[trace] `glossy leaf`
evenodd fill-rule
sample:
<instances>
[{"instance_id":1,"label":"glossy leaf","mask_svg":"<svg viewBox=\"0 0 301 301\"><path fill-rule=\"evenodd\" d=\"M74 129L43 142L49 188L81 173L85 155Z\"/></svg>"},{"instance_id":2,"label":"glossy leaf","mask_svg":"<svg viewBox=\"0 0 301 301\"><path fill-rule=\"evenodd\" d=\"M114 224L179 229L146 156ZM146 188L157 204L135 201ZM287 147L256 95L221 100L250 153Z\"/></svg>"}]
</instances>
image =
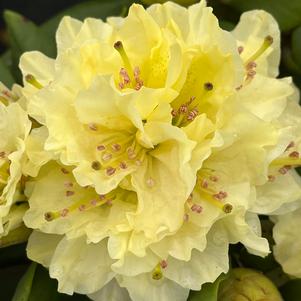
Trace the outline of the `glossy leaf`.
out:
<instances>
[{"instance_id":1,"label":"glossy leaf","mask_svg":"<svg viewBox=\"0 0 301 301\"><path fill-rule=\"evenodd\" d=\"M11 48L13 52L13 56L19 56L26 51L37 50L41 51L45 54L50 56L54 56L55 52L55 48L53 44L50 43L51 37L47 35L38 28L34 23L27 19L23 16L17 13L12 11L7 10L4 12L4 16L8 30L10 39Z\"/></svg>"},{"instance_id":2,"label":"glossy leaf","mask_svg":"<svg viewBox=\"0 0 301 301\"><path fill-rule=\"evenodd\" d=\"M292 55L294 60L298 65L301 70L301 26L294 30L294 31L292 35Z\"/></svg>"},{"instance_id":3,"label":"glossy leaf","mask_svg":"<svg viewBox=\"0 0 301 301\"><path fill-rule=\"evenodd\" d=\"M14 80L13 76L10 71L4 63L2 59L0 57L0 81L4 83L8 88L10 88L14 82Z\"/></svg>"},{"instance_id":4,"label":"glossy leaf","mask_svg":"<svg viewBox=\"0 0 301 301\"><path fill-rule=\"evenodd\" d=\"M25 264L20 264L22 265L14 265L1 268L0 269L0 300L3 301L11 301L18 283L26 271L29 265Z\"/></svg>"},{"instance_id":5,"label":"glossy leaf","mask_svg":"<svg viewBox=\"0 0 301 301\"><path fill-rule=\"evenodd\" d=\"M30 295L34 277L35 275L36 268L36 264L34 263L32 263L29 268L20 281L18 285L14 296L12 300L13 301L28 301Z\"/></svg>"},{"instance_id":6,"label":"glossy leaf","mask_svg":"<svg viewBox=\"0 0 301 301\"><path fill-rule=\"evenodd\" d=\"M285 284L280 290L285 301L300 301L301 297L301 279L294 279L296 280L292 280Z\"/></svg>"},{"instance_id":7,"label":"glossy leaf","mask_svg":"<svg viewBox=\"0 0 301 301\"><path fill-rule=\"evenodd\" d=\"M72 296L61 294L57 292L57 281L50 278L48 270L39 265L32 264L27 271L20 281L17 288L13 301L69 301L89 301L88 297L81 295L76 294Z\"/></svg>"},{"instance_id":8,"label":"glossy leaf","mask_svg":"<svg viewBox=\"0 0 301 301\"><path fill-rule=\"evenodd\" d=\"M41 29L49 35L55 36L54 35L59 23L63 16L70 16L75 18L81 20L88 17L100 18L104 20L109 16L119 16L124 9L126 9L129 4L129 1L123 0L116 0L112 1L106 0L100 1L88 1L81 3L75 5L61 12L42 25Z\"/></svg>"},{"instance_id":9,"label":"glossy leaf","mask_svg":"<svg viewBox=\"0 0 301 301\"><path fill-rule=\"evenodd\" d=\"M232 6L241 12L254 9L263 9L271 13L277 20L279 24L281 29L285 31L289 30L301 24L301 1L299 0L254 0L250 1L244 0L223 0L223 2L228 4Z\"/></svg>"}]
</instances>

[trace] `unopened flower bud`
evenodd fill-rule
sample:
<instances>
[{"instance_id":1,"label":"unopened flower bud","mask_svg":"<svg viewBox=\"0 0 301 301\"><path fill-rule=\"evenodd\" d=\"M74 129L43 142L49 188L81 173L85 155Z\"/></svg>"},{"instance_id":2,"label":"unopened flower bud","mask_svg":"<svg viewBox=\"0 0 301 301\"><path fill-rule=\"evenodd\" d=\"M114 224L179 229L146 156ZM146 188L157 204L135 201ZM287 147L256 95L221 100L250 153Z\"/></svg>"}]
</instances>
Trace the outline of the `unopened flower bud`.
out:
<instances>
[{"instance_id":1,"label":"unopened flower bud","mask_svg":"<svg viewBox=\"0 0 301 301\"><path fill-rule=\"evenodd\" d=\"M241 301L245 300L254 301L281 301L283 300L275 285L265 276L258 272L250 269L240 268L236 268L231 271L228 278L222 282L220 287L218 297L218 301Z\"/></svg>"}]
</instances>

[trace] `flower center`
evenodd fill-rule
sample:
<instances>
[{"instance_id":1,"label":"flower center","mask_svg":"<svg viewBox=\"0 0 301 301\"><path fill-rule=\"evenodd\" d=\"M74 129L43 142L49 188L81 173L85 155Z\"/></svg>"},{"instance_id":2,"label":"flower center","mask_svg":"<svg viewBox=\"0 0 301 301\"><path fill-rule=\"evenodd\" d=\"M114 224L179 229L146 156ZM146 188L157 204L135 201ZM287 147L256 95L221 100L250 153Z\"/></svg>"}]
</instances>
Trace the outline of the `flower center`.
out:
<instances>
[{"instance_id":1,"label":"flower center","mask_svg":"<svg viewBox=\"0 0 301 301\"><path fill-rule=\"evenodd\" d=\"M214 87L212 83L210 82L205 82L201 91L202 91L198 97L193 96L186 102L182 104L177 108L174 108L172 111L173 120L172 121L173 125L180 127L186 126L186 125L194 120L199 114L201 110L201 106L203 105L202 101L208 93L212 91Z\"/></svg>"},{"instance_id":2,"label":"flower center","mask_svg":"<svg viewBox=\"0 0 301 301\"><path fill-rule=\"evenodd\" d=\"M257 64L256 62L266 51L271 46L273 42L273 38L270 36L266 36L261 45L249 58L245 60L244 65L246 72L245 83L247 84L248 83L255 77ZM238 49L239 54L242 54L244 49L242 46L239 46ZM236 89L238 90L242 88L242 86L241 86Z\"/></svg>"},{"instance_id":3,"label":"flower center","mask_svg":"<svg viewBox=\"0 0 301 301\"><path fill-rule=\"evenodd\" d=\"M141 75L140 68L136 66L136 67L133 68L126 52L121 41L117 41L114 45L114 47L118 52L123 62L123 67L120 69L119 74L119 81L118 85L121 90L127 88L132 88L136 90L140 90L144 83L140 76Z\"/></svg>"},{"instance_id":4,"label":"flower center","mask_svg":"<svg viewBox=\"0 0 301 301\"><path fill-rule=\"evenodd\" d=\"M227 196L228 198L228 193L223 190L220 182L220 178L213 169L203 168L198 175L196 186L194 191L200 195L201 199L206 201L220 210L227 214L231 213L234 207L230 203L226 202ZM194 197L193 192L186 202L188 209L194 213L199 214L203 212L203 207L199 204L193 201ZM189 221L189 214L185 213L184 217L184 221Z\"/></svg>"},{"instance_id":5,"label":"flower center","mask_svg":"<svg viewBox=\"0 0 301 301\"><path fill-rule=\"evenodd\" d=\"M91 209L105 205L111 206L116 198L117 194L117 189L108 193L109 194L101 195L96 194L93 188L86 187L80 189L88 189L87 193L84 194L87 195L87 199L82 199L75 201L69 206L56 211L50 211L45 213L44 216L45 220L49 222L59 218L64 218L68 216L73 213L87 211ZM64 188L65 197L73 199L77 197L76 189L78 189L78 185L69 180L63 182ZM65 168L61 168L61 172L66 176L71 173Z\"/></svg>"},{"instance_id":6,"label":"flower center","mask_svg":"<svg viewBox=\"0 0 301 301\"><path fill-rule=\"evenodd\" d=\"M134 133L128 134L130 133L115 132L104 139L103 136L101 136L95 140L100 140L99 144L96 141L95 151L95 160L91 162L91 168L96 171L105 171L107 176L113 176L116 172L125 170L129 167L142 165L141 164L145 154L145 149L138 143ZM87 126L91 131L98 132L99 128L97 124L91 124Z\"/></svg>"}]
</instances>

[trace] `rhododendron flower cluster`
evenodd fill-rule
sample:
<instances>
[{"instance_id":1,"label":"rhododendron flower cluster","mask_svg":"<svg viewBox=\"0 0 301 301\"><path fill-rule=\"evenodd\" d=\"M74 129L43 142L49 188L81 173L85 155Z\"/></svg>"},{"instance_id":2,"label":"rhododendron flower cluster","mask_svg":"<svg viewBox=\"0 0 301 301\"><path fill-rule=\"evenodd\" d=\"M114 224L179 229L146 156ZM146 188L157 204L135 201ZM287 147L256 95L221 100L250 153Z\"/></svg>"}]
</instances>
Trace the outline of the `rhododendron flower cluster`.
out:
<instances>
[{"instance_id":1,"label":"rhododendron flower cluster","mask_svg":"<svg viewBox=\"0 0 301 301\"><path fill-rule=\"evenodd\" d=\"M280 34L276 21L265 11L251 11L243 14L236 28L231 32L222 30L210 7L202 1L186 9L172 2L152 5L146 11L141 5L132 5L126 18L112 17L105 22L91 18L81 21L67 17L63 18L57 31L57 57L52 59L37 51L24 53L20 61L25 87L18 87L19 99L0 110L8 121L0 127L12 141L10 145L1 147L3 194L10 194L0 206L0 216L6 216L12 207L16 187L24 188L29 207L24 216L25 225L32 230L27 249L28 257L48 268L51 277L57 279L59 292L87 294L93 300L116 300L153 301L158 300L185 301L190 290L200 290L204 283L213 281L229 269L228 246L240 242L253 254L263 256L270 252L268 241L262 237L258 215L278 215L297 209L300 196L300 181L294 169L300 165L301 113L298 103L298 93L290 78L277 79L280 54ZM11 114L18 114L18 123L11 124ZM31 133L29 118L35 122ZM19 164L24 152L24 165Z\"/></svg>"}]
</instances>

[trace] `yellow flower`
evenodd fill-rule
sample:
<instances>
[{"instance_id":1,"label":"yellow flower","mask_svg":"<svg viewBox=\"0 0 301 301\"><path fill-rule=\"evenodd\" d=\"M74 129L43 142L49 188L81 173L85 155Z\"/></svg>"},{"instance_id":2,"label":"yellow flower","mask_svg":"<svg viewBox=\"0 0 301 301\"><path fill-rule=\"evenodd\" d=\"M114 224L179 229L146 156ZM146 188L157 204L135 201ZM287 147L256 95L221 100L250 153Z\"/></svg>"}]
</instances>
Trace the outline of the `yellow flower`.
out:
<instances>
[{"instance_id":1,"label":"yellow flower","mask_svg":"<svg viewBox=\"0 0 301 301\"><path fill-rule=\"evenodd\" d=\"M272 219L276 222L273 231L273 235L275 242L274 250L274 254L276 259L281 265L283 269L287 274L300 278L301 276L301 267L300 263L301 245L299 235L301 210L298 209L292 212L282 215L277 216ZM300 206L300 200L299 202L299 208Z\"/></svg>"},{"instance_id":2,"label":"yellow flower","mask_svg":"<svg viewBox=\"0 0 301 301\"><path fill-rule=\"evenodd\" d=\"M18 228L22 225L22 217L28 205L21 204L26 201L24 194L25 182L25 177L22 176L22 167L26 159L25 150L25 142L30 130L31 124L26 113L21 107L17 101L18 97L14 91L10 91L1 84L0 87L1 96L0 111L1 120L0 127L0 208L0 237L5 236L10 232Z\"/></svg>"},{"instance_id":3,"label":"yellow flower","mask_svg":"<svg viewBox=\"0 0 301 301\"><path fill-rule=\"evenodd\" d=\"M155 4L145 11L142 6L132 5L127 18L109 18L106 23L89 18L83 22L67 17L63 18L57 32L58 55L55 61L37 52L24 53L20 64L24 77L23 93L30 115L43 125L30 134L27 151L30 162L26 166L35 178L28 183L26 192L30 207L24 218L26 225L35 230L29 240L27 256L49 268L51 277L58 279L60 292L89 294L93 300L103 300L113 289L117 299L140 301L167 300L186 301L190 289L199 290L203 283L213 281L223 272L228 270L228 247L230 243L242 242L253 254L266 255L269 251L268 243L261 235L260 223L257 214L274 212L286 202L282 197L270 208L267 201L260 207L260 190L269 183L270 170L278 164L293 135L297 141L294 119L299 120L300 108L295 108L296 114L290 114L294 90L289 79L275 79L279 61L279 30L273 18L262 10L244 14L236 29L231 33L221 30L211 8L203 1L187 9L170 2L163 5Z\"/></svg>"}]
</instances>

